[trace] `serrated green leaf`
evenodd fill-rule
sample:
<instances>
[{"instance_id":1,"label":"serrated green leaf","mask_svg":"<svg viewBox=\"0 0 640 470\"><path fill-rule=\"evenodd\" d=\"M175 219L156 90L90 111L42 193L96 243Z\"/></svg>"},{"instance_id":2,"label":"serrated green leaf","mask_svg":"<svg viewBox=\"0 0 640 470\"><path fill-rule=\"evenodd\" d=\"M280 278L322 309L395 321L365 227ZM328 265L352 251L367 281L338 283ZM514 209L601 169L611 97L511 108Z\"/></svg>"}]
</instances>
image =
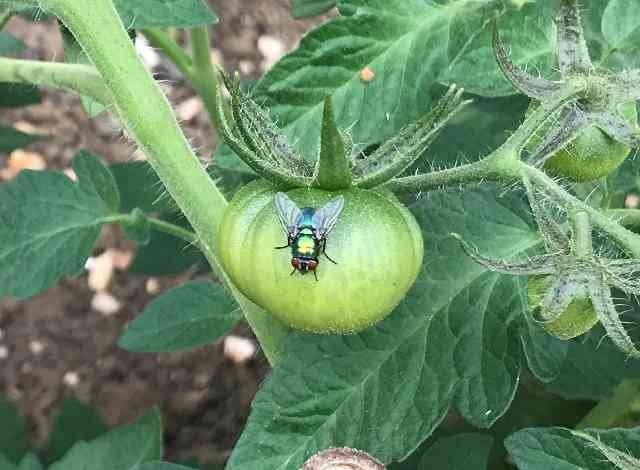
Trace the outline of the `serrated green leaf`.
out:
<instances>
[{"instance_id":1,"label":"serrated green leaf","mask_svg":"<svg viewBox=\"0 0 640 470\"><path fill-rule=\"evenodd\" d=\"M157 27L171 27L188 28L217 23L219 19L202 0L139 0L135 1L125 0L115 0L114 2L124 24L127 29L137 29Z\"/></svg>"},{"instance_id":2,"label":"serrated green leaf","mask_svg":"<svg viewBox=\"0 0 640 470\"><path fill-rule=\"evenodd\" d=\"M27 451L26 423L24 418L18 414L14 405L0 396L0 423L3 423L0 427L0 457L4 457L10 462L17 463ZM1 469L3 464L0 464Z\"/></svg>"},{"instance_id":3,"label":"serrated green leaf","mask_svg":"<svg viewBox=\"0 0 640 470\"><path fill-rule=\"evenodd\" d=\"M508 438L505 443L510 454L517 464L520 470L584 470L627 470L614 464L590 441L576 435L574 431L562 428L533 428L517 432ZM605 445L622 452L636 456L640 456L640 428L634 429L616 429L604 431L596 430L588 430L584 431Z\"/></svg>"},{"instance_id":4,"label":"serrated green leaf","mask_svg":"<svg viewBox=\"0 0 640 470\"><path fill-rule=\"evenodd\" d=\"M42 464L36 455L31 453L25 456L21 461L18 467L18 470L43 470L44 468Z\"/></svg>"},{"instance_id":5,"label":"serrated green leaf","mask_svg":"<svg viewBox=\"0 0 640 470\"><path fill-rule=\"evenodd\" d=\"M56 417L46 448L46 457L49 462L56 461L62 458L77 441L88 441L97 437L103 434L107 431L106 425L100 416L87 405L75 399L66 399L63 403Z\"/></svg>"},{"instance_id":6,"label":"serrated green leaf","mask_svg":"<svg viewBox=\"0 0 640 470\"><path fill-rule=\"evenodd\" d=\"M38 88L32 85L26 84L16 83L0 82L0 108L6 107L11 108L26 106L41 103L41 94Z\"/></svg>"},{"instance_id":7,"label":"serrated green leaf","mask_svg":"<svg viewBox=\"0 0 640 470\"><path fill-rule=\"evenodd\" d=\"M640 63L637 56L640 52L640 4L634 0L610 0L601 17L603 37L607 42L607 48L604 53L607 56L614 53L616 57L605 57L608 62L616 62L627 67L637 67Z\"/></svg>"},{"instance_id":8,"label":"serrated green leaf","mask_svg":"<svg viewBox=\"0 0 640 470\"><path fill-rule=\"evenodd\" d=\"M22 52L26 47L24 42L5 32L0 32L0 56L7 56L16 55Z\"/></svg>"},{"instance_id":9,"label":"serrated green leaf","mask_svg":"<svg viewBox=\"0 0 640 470\"><path fill-rule=\"evenodd\" d=\"M452 59L443 74L442 81L446 83L455 83L469 92L485 96L501 96L518 94L517 90L510 85L496 64L495 55L492 44L493 25L491 19L493 15L489 11L484 15L457 15L450 26L451 30L449 53ZM552 20L557 10L548 1L532 4L526 4L520 9L512 9L501 15L498 23L502 38L509 47L512 58L521 65L549 74L557 64L555 54L557 50L556 39L556 29Z\"/></svg>"},{"instance_id":10,"label":"serrated green leaf","mask_svg":"<svg viewBox=\"0 0 640 470\"><path fill-rule=\"evenodd\" d=\"M3 268L0 272L0 297L8 295L24 298L47 289L64 274L75 275L81 271L99 235L101 226L113 219L116 196L107 169L94 157L87 153L81 153L72 163L80 182L75 183L64 174L50 171L22 171L16 179L0 186L0 264Z\"/></svg>"},{"instance_id":11,"label":"serrated green leaf","mask_svg":"<svg viewBox=\"0 0 640 470\"><path fill-rule=\"evenodd\" d=\"M63 458L49 467L49 470L84 470L88 468L92 470L133 470L141 463L160 460L162 456L162 431L161 418L158 410L154 409L141 418L131 424L113 430L99 437L88 442L81 441L75 444Z\"/></svg>"},{"instance_id":12,"label":"serrated green leaf","mask_svg":"<svg viewBox=\"0 0 640 470\"><path fill-rule=\"evenodd\" d=\"M109 167L116 181L121 200L121 210L124 212L130 212L136 208L139 208L145 212L175 212L178 210L174 201L167 193L152 167L146 161L135 161L131 162L113 164Z\"/></svg>"},{"instance_id":13,"label":"serrated green leaf","mask_svg":"<svg viewBox=\"0 0 640 470\"><path fill-rule=\"evenodd\" d=\"M106 166L95 156L88 152L83 150L76 155L73 161L73 168L78 179L78 186L86 193L92 195L96 193L105 204L112 214L118 213L120 208L120 198L118 188L114 176Z\"/></svg>"},{"instance_id":14,"label":"serrated green leaf","mask_svg":"<svg viewBox=\"0 0 640 470\"><path fill-rule=\"evenodd\" d=\"M504 11L504 2L489 0L478 2L455 0L440 4L418 0L344 0L339 5L341 15L322 25L305 36L297 50L286 56L257 84L255 91L256 99L270 109L284 126L285 132L307 156L315 156L317 152L323 99L328 95L332 96L337 122L342 129L349 128L355 142L366 144L383 140L427 112L432 102L432 87L453 73L452 64L465 63L462 59L476 50L464 47L488 28L487 17ZM550 50L546 34L520 35L514 30L511 47L516 51L515 61L520 63L529 61L526 51ZM552 28L552 19L544 15L549 9L538 3L526 6L527 20ZM475 93L497 94L496 79L474 88ZM375 75L372 80L363 81L359 74L367 66ZM514 94L504 84L501 93ZM498 73L497 65L493 64L490 72ZM489 71L489 62L485 62L485 72ZM536 57L541 58L545 55L536 53ZM462 23L466 27L455 27Z\"/></svg>"},{"instance_id":15,"label":"serrated green leaf","mask_svg":"<svg viewBox=\"0 0 640 470\"><path fill-rule=\"evenodd\" d=\"M422 458L416 470L428 470L437 469L458 470L486 470L488 465L489 455L493 444L493 440L491 436L480 434L462 434L454 436L440 439L433 444L427 451Z\"/></svg>"},{"instance_id":16,"label":"serrated green leaf","mask_svg":"<svg viewBox=\"0 0 640 470\"><path fill-rule=\"evenodd\" d=\"M292 0L292 13L295 18L305 18L320 15L328 11L337 5L337 0Z\"/></svg>"},{"instance_id":17,"label":"serrated green leaf","mask_svg":"<svg viewBox=\"0 0 640 470\"><path fill-rule=\"evenodd\" d=\"M215 284L209 281L193 281L184 284L161 295L150 303L141 314L131 323L119 341L119 346L132 352L169 352L193 349L214 342L230 331L242 318L241 311L229 293L219 284Z\"/></svg>"},{"instance_id":18,"label":"serrated green leaf","mask_svg":"<svg viewBox=\"0 0 640 470\"><path fill-rule=\"evenodd\" d=\"M43 138L45 136L34 134L27 134L10 127L0 126L0 154L5 153L9 153L16 149L24 147Z\"/></svg>"},{"instance_id":19,"label":"serrated green leaf","mask_svg":"<svg viewBox=\"0 0 640 470\"><path fill-rule=\"evenodd\" d=\"M389 318L375 327L355 336L329 337L291 335L286 354L256 398L249 422L228 464L228 470L296 470L312 454L327 447L346 446L365 450L385 462L401 460L414 450L438 425L452 405L456 406L467 420L477 426L489 426L505 412L513 397L523 361L517 331L525 317L519 282L513 278L486 271L465 256L449 233L460 230L465 238L479 245L482 252L504 257L521 255L539 242L537 234L520 215L524 210L519 197L496 199L490 190L464 192L437 193L411 206L427 239L425 268L409 294Z\"/></svg>"}]
</instances>

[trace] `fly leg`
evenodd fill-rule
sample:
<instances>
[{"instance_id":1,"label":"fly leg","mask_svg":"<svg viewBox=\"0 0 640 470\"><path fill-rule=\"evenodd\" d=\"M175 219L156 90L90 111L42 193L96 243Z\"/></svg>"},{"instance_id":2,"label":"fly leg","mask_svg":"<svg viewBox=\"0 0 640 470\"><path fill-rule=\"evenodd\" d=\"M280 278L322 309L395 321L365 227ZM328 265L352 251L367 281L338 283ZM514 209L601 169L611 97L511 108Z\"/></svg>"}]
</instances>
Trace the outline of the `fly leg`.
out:
<instances>
[{"instance_id":1,"label":"fly leg","mask_svg":"<svg viewBox=\"0 0 640 470\"><path fill-rule=\"evenodd\" d=\"M316 282L320 281L319 280L317 274L317 273L314 269L313 271Z\"/></svg>"},{"instance_id":2,"label":"fly leg","mask_svg":"<svg viewBox=\"0 0 640 470\"><path fill-rule=\"evenodd\" d=\"M274 247L274 249L283 249L288 248L290 247L292 242L292 238L289 236L287 241L287 245L284 246Z\"/></svg>"},{"instance_id":3,"label":"fly leg","mask_svg":"<svg viewBox=\"0 0 640 470\"><path fill-rule=\"evenodd\" d=\"M329 256L326 252L326 240L325 238L322 242L322 249L321 247L322 253L327 259L332 262L332 263L337 265L338 263L330 257Z\"/></svg>"}]
</instances>

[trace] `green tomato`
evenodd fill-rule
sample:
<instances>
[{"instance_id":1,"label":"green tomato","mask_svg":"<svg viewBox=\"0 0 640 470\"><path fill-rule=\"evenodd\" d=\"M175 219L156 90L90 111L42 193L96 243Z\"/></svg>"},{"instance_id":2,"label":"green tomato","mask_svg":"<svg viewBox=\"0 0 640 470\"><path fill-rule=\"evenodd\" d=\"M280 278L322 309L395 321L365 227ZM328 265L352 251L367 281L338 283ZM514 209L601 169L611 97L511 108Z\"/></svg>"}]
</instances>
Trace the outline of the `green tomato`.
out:
<instances>
[{"instance_id":1,"label":"green tomato","mask_svg":"<svg viewBox=\"0 0 640 470\"><path fill-rule=\"evenodd\" d=\"M293 328L318 333L355 333L379 321L392 311L413 284L421 268L423 255L423 240L419 226L409 211L389 191L355 189L333 192L307 188L288 191L287 195L301 208L307 207L318 208L340 194L346 203L335 227L327 236L326 253L339 264L332 263L322 254L316 271L318 282L311 273L303 275L292 271L290 249L274 249L287 244L287 237L278 219L274 202L276 188L264 181L255 181L242 188L231 202L221 224L218 242L218 251L222 264L235 285L245 296Z\"/></svg>"},{"instance_id":2,"label":"green tomato","mask_svg":"<svg viewBox=\"0 0 640 470\"><path fill-rule=\"evenodd\" d=\"M546 161L544 167L551 174L567 177L576 182L584 182L593 180L607 175L620 166L629 154L631 149L627 146L613 139L595 126L590 126L582 131L573 141ZM635 102L620 105L619 111L635 128L638 124L637 112ZM529 150L535 149L545 135L549 132L553 125L553 121L551 120L540 129L536 136L532 138L528 146ZM528 116L535 106L531 106L527 114Z\"/></svg>"},{"instance_id":3,"label":"green tomato","mask_svg":"<svg viewBox=\"0 0 640 470\"><path fill-rule=\"evenodd\" d=\"M569 304L566 310L556 319L552 321L540 322L544 329L549 333L558 338L568 340L586 333L594 327L598 321L597 315L589 298L585 297L579 297ZM535 276L528 279L528 297L529 305L532 310L535 318L540 303L547 290L552 279L550 276Z\"/></svg>"}]
</instances>

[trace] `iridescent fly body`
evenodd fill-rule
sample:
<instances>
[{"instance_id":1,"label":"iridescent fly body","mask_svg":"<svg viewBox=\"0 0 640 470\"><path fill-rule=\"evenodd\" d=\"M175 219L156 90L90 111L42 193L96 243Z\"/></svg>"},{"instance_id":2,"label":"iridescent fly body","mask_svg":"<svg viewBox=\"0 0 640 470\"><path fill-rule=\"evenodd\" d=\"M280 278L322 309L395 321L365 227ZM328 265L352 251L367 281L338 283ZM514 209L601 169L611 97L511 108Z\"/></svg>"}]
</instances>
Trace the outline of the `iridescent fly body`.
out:
<instances>
[{"instance_id":1,"label":"iridescent fly body","mask_svg":"<svg viewBox=\"0 0 640 470\"><path fill-rule=\"evenodd\" d=\"M293 268L292 275L297 271L303 274L313 272L317 281L316 269L319 263L319 255L324 254L332 263L337 263L326 254L326 246L327 236L335 226L344 206L344 198L340 196L330 201L319 209L311 208L299 208L285 193L277 192L275 199L275 204L280 221L287 236L287 245L276 248L281 249L291 247L292 258L291 263Z\"/></svg>"}]
</instances>

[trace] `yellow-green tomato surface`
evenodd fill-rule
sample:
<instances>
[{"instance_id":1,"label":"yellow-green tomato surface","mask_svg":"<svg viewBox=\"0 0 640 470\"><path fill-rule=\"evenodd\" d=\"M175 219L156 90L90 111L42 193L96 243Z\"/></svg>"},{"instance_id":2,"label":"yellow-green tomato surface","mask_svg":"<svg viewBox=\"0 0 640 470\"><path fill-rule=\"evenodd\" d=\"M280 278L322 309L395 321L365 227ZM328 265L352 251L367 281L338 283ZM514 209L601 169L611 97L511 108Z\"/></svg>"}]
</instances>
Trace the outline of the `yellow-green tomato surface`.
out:
<instances>
[{"instance_id":1,"label":"yellow-green tomato surface","mask_svg":"<svg viewBox=\"0 0 640 470\"><path fill-rule=\"evenodd\" d=\"M613 139L595 126L590 126L582 131L574 140L563 149L559 151L545 162L544 168L552 174L569 178L574 181L579 182L590 181L607 175L620 166L629 154L631 149L627 146ZM636 106L634 102L620 105L619 111L636 129L638 124ZM534 149L553 126L553 119L548 124L538 131L537 136L532 139L529 145L529 149Z\"/></svg>"},{"instance_id":2,"label":"yellow-green tomato surface","mask_svg":"<svg viewBox=\"0 0 640 470\"><path fill-rule=\"evenodd\" d=\"M312 273L292 273L290 249L273 249L287 244L287 237L278 219L274 202L276 191L268 182L256 181L241 189L230 203L220 228L218 252L225 269L237 287L245 296L293 328L318 333L354 333L380 321L400 302L414 282L422 265L423 241L420 229L411 213L388 191L353 189L336 192L305 188L288 191L287 195L300 207L319 208L340 194L345 198L344 208L335 227L327 236L326 253L339 264L334 264L321 254L317 271L318 282Z\"/></svg>"},{"instance_id":3,"label":"yellow-green tomato surface","mask_svg":"<svg viewBox=\"0 0 640 470\"><path fill-rule=\"evenodd\" d=\"M540 322L544 329L555 337L566 340L571 339L586 333L594 327L598 321L597 315L589 298L584 297L580 297L571 302L565 311L556 319L552 321ZM539 308L539 305L548 289L552 278L548 276L536 276L529 279L528 284L528 297L529 305L535 317Z\"/></svg>"}]
</instances>

